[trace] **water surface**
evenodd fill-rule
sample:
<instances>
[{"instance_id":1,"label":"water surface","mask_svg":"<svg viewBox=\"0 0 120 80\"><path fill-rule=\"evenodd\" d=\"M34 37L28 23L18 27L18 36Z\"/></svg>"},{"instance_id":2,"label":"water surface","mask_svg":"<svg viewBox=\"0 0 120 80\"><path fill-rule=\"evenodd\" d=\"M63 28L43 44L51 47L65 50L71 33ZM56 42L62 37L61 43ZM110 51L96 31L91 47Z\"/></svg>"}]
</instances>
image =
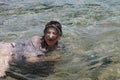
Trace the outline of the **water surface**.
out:
<instances>
[{"instance_id":1,"label":"water surface","mask_svg":"<svg viewBox=\"0 0 120 80\"><path fill-rule=\"evenodd\" d=\"M63 36L60 41L66 44L67 52L64 54L58 54L61 55L60 61L58 61L55 65L55 73L47 77L45 77L45 80L116 80L120 79L120 63L119 65L120 59L119 60L120 54L120 21L120 1L118 0L0 0L0 41L10 42L13 41L22 41L27 39L33 36L34 35L41 34L42 36L43 32L44 26L47 22L52 20L56 20L61 22L63 26L63 32L64 32ZM60 53L58 52L52 52L55 53Z\"/></svg>"}]
</instances>

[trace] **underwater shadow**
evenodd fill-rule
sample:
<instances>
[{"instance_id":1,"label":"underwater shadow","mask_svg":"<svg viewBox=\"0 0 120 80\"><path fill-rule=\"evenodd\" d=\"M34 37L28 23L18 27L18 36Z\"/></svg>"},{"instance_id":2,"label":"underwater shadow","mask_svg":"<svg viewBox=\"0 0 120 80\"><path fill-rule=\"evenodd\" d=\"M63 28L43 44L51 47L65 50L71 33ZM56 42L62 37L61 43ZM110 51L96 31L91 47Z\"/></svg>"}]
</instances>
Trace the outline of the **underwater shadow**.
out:
<instances>
[{"instance_id":1,"label":"underwater shadow","mask_svg":"<svg viewBox=\"0 0 120 80\"><path fill-rule=\"evenodd\" d=\"M26 61L26 59L21 60L23 61L16 62L15 60L15 63L13 59L12 63L10 60L9 65L10 66L6 72L6 75L9 77L11 77L15 79L16 80L33 80L37 78L39 78L41 80L41 78L49 76L49 75L54 73L54 65L56 61L44 61L30 62Z\"/></svg>"}]
</instances>

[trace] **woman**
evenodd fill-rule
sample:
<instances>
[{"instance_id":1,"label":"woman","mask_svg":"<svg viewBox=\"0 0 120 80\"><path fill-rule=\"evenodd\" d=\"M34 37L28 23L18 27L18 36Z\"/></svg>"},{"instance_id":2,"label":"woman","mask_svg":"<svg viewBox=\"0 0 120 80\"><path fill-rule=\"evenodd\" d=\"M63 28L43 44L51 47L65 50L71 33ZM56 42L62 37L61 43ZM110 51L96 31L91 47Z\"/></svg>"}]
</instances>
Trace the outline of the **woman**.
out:
<instances>
[{"instance_id":1,"label":"woman","mask_svg":"<svg viewBox=\"0 0 120 80\"><path fill-rule=\"evenodd\" d=\"M31 73L34 72L34 68L28 68L33 65L35 65L30 63L34 63L42 61L51 61L57 58L55 57L51 57L47 56L50 55L49 52L57 49L64 49L64 45L58 42L59 38L60 39L62 35L62 28L61 24L57 21L51 21L49 22L45 25L44 34L43 36L38 36L40 35L34 36L30 39L27 41L23 43L4 43L6 44L2 43L1 47L2 46L6 47L8 44L9 48L8 52L4 53L5 48L0 48L0 56L2 57L1 52L3 52L2 54L7 54L9 58L9 60L5 61L7 60L6 59L6 58L2 60L3 61L1 62L6 61L6 63L7 63L7 65L3 64L1 65L6 66L4 69L1 69L0 76L4 76L5 75L4 71L5 73L6 69L9 74L9 71L15 71L15 68L12 68L16 66L16 65L20 67L18 68L25 68L25 70L23 72L25 71L25 73L27 72ZM10 63L9 65L8 64L8 63ZM10 68L9 66L10 65Z\"/></svg>"},{"instance_id":2,"label":"woman","mask_svg":"<svg viewBox=\"0 0 120 80\"><path fill-rule=\"evenodd\" d=\"M49 55L49 52L54 50L64 48L64 47L65 46L57 41L61 38L62 34L62 28L61 24L57 21L51 21L49 22L45 25L44 34L43 36L38 36L40 35L35 36L34 35L31 39L24 43L12 43L13 48L13 52L14 56L13 58L17 58L18 60L18 56L20 59L20 55L21 56L25 55L23 56L28 60L29 60L37 56Z\"/></svg>"}]
</instances>

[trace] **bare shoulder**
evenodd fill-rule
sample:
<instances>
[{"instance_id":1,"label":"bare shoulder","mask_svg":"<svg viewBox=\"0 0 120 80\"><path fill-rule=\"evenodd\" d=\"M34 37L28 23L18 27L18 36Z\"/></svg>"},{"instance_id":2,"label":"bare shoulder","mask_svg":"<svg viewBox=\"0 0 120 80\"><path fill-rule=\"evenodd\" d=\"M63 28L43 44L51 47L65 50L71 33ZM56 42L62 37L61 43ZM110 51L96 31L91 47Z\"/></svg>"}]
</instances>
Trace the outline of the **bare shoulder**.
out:
<instances>
[{"instance_id":1,"label":"bare shoulder","mask_svg":"<svg viewBox=\"0 0 120 80\"><path fill-rule=\"evenodd\" d=\"M42 38L42 36L36 35L37 36L33 36L30 40L33 42L39 42Z\"/></svg>"},{"instance_id":2,"label":"bare shoulder","mask_svg":"<svg viewBox=\"0 0 120 80\"><path fill-rule=\"evenodd\" d=\"M37 35L35 36L34 36L30 39L34 40L38 40L42 38L42 36Z\"/></svg>"},{"instance_id":3,"label":"bare shoulder","mask_svg":"<svg viewBox=\"0 0 120 80\"><path fill-rule=\"evenodd\" d=\"M37 35L35 36L34 36L27 41L27 43L28 45L37 46L39 42L40 44L42 37L42 36Z\"/></svg>"}]
</instances>

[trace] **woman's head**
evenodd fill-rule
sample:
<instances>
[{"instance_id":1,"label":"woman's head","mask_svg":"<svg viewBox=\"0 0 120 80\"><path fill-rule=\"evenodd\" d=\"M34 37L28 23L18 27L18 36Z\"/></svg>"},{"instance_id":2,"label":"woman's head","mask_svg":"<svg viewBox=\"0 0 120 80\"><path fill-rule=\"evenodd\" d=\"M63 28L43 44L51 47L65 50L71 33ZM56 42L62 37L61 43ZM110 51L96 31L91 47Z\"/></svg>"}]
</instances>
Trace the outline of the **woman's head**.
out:
<instances>
[{"instance_id":1,"label":"woman's head","mask_svg":"<svg viewBox=\"0 0 120 80\"><path fill-rule=\"evenodd\" d=\"M55 44L62 35L62 28L61 24L57 21L51 21L49 22L45 25L44 33L45 39L49 46L50 45L54 45L54 42Z\"/></svg>"},{"instance_id":2,"label":"woman's head","mask_svg":"<svg viewBox=\"0 0 120 80\"><path fill-rule=\"evenodd\" d=\"M52 27L56 29L59 35L62 36L62 28L61 24L57 21L51 21L49 22L45 25L44 34L46 33L47 29Z\"/></svg>"}]
</instances>

